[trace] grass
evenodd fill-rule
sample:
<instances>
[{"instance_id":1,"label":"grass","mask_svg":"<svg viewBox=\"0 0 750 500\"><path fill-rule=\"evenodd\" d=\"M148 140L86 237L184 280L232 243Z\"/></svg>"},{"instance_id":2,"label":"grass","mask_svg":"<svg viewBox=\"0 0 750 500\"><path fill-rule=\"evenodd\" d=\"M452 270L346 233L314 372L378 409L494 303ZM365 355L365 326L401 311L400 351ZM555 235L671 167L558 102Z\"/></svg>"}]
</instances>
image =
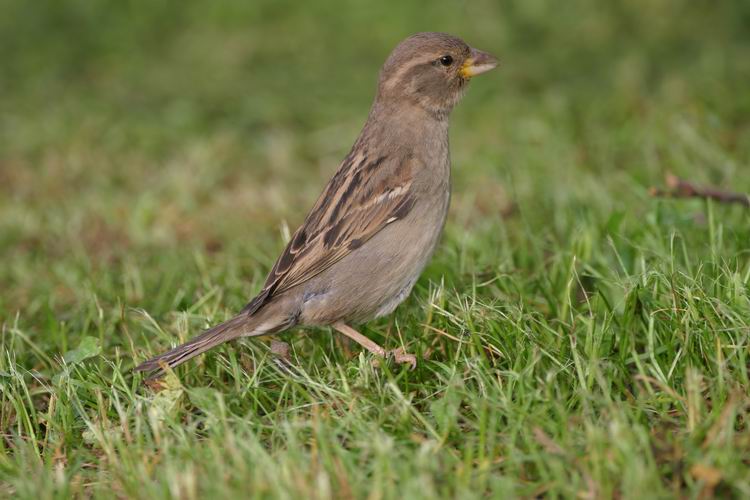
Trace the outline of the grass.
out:
<instances>
[{"instance_id":1,"label":"grass","mask_svg":"<svg viewBox=\"0 0 750 500\"><path fill-rule=\"evenodd\" d=\"M651 199L646 192L669 171L697 182L750 192L750 35L748 2L614 1L573 0L563 7L549 1L406 4L268 1L212 3L164 1L148 4L3 0L0 24L0 296L0 447L0 492L21 498L210 496L384 498L521 496L658 498L750 495L750 212L704 201ZM409 33L427 29L453 32L504 60L500 70L476 80L452 120L454 198L441 247L406 303L393 316L367 324L363 333L391 348L401 344L426 357L412 373L394 365L373 366L371 356L341 342L328 330L297 330L282 337L292 345L291 367L279 364L263 341L246 341L223 347L178 369L159 392L145 387L131 367L234 313L258 290L274 259L352 142L367 113L378 67L394 44Z\"/></svg>"}]
</instances>

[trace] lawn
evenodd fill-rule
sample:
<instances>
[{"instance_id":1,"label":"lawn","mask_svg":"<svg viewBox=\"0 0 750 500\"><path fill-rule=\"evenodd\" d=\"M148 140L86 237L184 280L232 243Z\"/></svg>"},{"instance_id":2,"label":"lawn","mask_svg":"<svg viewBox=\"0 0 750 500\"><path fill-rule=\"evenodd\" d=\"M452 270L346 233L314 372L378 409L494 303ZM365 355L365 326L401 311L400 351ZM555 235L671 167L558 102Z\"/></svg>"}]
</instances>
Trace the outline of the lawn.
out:
<instances>
[{"instance_id":1,"label":"lawn","mask_svg":"<svg viewBox=\"0 0 750 500\"><path fill-rule=\"evenodd\" d=\"M645 498L750 497L750 209L701 199L655 198L648 193L670 173L699 184L750 193L750 3L664 0L457 2L301 2L266 0L247 2L117 2L0 0L0 496L41 499L71 497L210 497L351 498L490 497ZM452 118L453 202L441 245L410 298L391 316L367 324L361 331L390 349L403 345L422 358L414 371L376 360L326 329L298 329L279 337L292 347L288 362L272 354L268 338L233 342L180 367L157 387L144 386L133 366L237 312L258 290L279 252L349 148L367 115L379 67L392 47L408 34L426 30L451 32L502 59L499 69L476 79Z\"/></svg>"}]
</instances>

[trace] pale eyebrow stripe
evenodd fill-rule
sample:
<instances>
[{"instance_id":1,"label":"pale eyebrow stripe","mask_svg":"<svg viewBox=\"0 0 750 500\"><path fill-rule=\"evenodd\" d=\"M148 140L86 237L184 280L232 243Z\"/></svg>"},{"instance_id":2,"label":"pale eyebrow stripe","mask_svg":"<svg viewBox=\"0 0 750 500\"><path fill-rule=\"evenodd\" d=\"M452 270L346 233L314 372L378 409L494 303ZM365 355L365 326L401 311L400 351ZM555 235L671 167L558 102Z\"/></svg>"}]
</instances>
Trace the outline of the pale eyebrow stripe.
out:
<instances>
[{"instance_id":1,"label":"pale eyebrow stripe","mask_svg":"<svg viewBox=\"0 0 750 500\"><path fill-rule=\"evenodd\" d=\"M420 65L431 64L434 59L431 55L428 59L427 57L415 61L411 64L402 66L400 69L391 76L384 82L384 87L389 89L393 88L396 82L400 81L403 75L407 73L414 68Z\"/></svg>"}]
</instances>

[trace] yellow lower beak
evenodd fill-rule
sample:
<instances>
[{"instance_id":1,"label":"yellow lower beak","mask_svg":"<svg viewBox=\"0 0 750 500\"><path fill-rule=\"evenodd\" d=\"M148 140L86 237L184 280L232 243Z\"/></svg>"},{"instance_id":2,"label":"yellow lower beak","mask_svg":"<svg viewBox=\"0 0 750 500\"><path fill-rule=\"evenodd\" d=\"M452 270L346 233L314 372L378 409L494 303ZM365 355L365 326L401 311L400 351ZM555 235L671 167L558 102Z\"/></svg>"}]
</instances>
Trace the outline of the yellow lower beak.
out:
<instances>
[{"instance_id":1,"label":"yellow lower beak","mask_svg":"<svg viewBox=\"0 0 750 500\"><path fill-rule=\"evenodd\" d=\"M461 76L466 79L469 79L474 76L484 73L493 69L498 65L498 60L493 56L488 53L472 48L470 57L466 59L464 63L459 71Z\"/></svg>"}]
</instances>

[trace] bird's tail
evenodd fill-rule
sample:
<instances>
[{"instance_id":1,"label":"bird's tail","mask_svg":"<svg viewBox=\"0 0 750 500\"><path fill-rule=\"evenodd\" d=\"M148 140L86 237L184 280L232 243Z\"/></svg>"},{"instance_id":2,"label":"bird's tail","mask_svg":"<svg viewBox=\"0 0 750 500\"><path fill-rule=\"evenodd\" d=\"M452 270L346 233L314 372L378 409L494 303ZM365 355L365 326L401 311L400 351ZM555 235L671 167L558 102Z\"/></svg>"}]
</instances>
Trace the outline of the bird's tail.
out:
<instances>
[{"instance_id":1,"label":"bird's tail","mask_svg":"<svg viewBox=\"0 0 750 500\"><path fill-rule=\"evenodd\" d=\"M148 371L163 370L165 365L173 368L206 351L218 345L241 336L247 335L250 328L250 316L242 314L209 329L187 342L167 352L146 361L136 367L134 371Z\"/></svg>"}]
</instances>

